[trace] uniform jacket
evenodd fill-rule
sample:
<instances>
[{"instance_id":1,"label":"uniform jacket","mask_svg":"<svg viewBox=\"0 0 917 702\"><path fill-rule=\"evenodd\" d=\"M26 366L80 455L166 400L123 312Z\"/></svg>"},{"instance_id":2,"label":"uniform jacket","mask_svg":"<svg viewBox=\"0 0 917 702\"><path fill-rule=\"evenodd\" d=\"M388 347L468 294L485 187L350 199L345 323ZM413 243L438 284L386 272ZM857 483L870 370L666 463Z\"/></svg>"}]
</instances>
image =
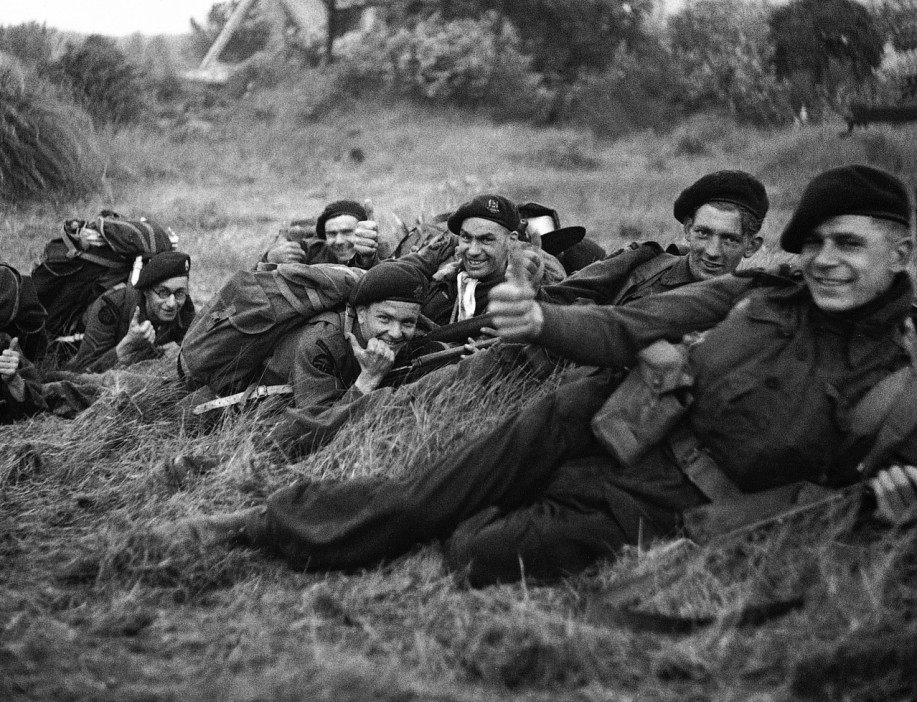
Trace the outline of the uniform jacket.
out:
<instances>
[{"instance_id":1,"label":"uniform jacket","mask_svg":"<svg viewBox=\"0 0 917 702\"><path fill-rule=\"evenodd\" d=\"M352 323L351 330L361 343L366 343L360 333L358 325L342 312L330 311L313 317L301 328L288 335L277 345L272 358L268 360L262 382L268 384L288 382L293 386L295 409L288 410L286 417L279 422L273 436L278 443L288 449L298 439L305 439L312 443L330 438L348 419L355 408L364 404L371 395L365 395L353 385L362 371L343 332L345 324ZM406 345L396 358L395 366L405 364L408 350Z\"/></svg>"},{"instance_id":2,"label":"uniform jacket","mask_svg":"<svg viewBox=\"0 0 917 702\"><path fill-rule=\"evenodd\" d=\"M95 301L85 313L85 334L76 355L67 365L68 370L95 373L107 371L119 363L116 348L119 342L127 335L134 310L139 306L141 323L149 319L143 293L135 288L124 286L106 292ZM160 347L171 342L180 344L194 316L195 310L192 300L188 296L173 322L166 324L154 324L156 331L155 346ZM155 349L150 348L148 352L139 352L126 361L125 365L156 357Z\"/></svg>"},{"instance_id":3,"label":"uniform jacket","mask_svg":"<svg viewBox=\"0 0 917 702\"><path fill-rule=\"evenodd\" d=\"M47 346L46 325L47 313L38 298L37 292L31 277L22 275L10 265L0 263L0 332L4 332L19 339L19 343L24 355L33 361L42 356Z\"/></svg>"},{"instance_id":4,"label":"uniform jacket","mask_svg":"<svg viewBox=\"0 0 917 702\"><path fill-rule=\"evenodd\" d=\"M442 265L454 260L459 237L451 233L446 233L414 253L404 256L399 259L416 267L431 279ZM457 283L455 275L451 275L442 280L432 282L427 298L420 311L423 315L437 324L441 325L450 323L457 296ZM544 285L560 282L566 274L561 264L554 256L539 250L543 266L543 273L540 283ZM475 289L476 307L474 317L486 313L489 291L505 279L502 273L480 282Z\"/></svg>"},{"instance_id":5,"label":"uniform jacket","mask_svg":"<svg viewBox=\"0 0 917 702\"><path fill-rule=\"evenodd\" d=\"M46 406L42 396L42 386L36 369L23 354L21 360L17 378L11 384L0 379L0 423L9 423L36 413L45 410ZM0 332L0 351L7 349L12 339L8 333Z\"/></svg>"},{"instance_id":6,"label":"uniform jacket","mask_svg":"<svg viewBox=\"0 0 917 702\"><path fill-rule=\"evenodd\" d=\"M586 266L558 284L543 286L538 299L559 304L575 304L594 303L600 305L627 304L647 296L664 292L695 281L689 270L688 257L663 251L655 241L631 244L603 259Z\"/></svg>"},{"instance_id":7,"label":"uniform jacket","mask_svg":"<svg viewBox=\"0 0 917 702\"><path fill-rule=\"evenodd\" d=\"M724 472L743 491L752 492L804 480L831 486L853 482L852 468L868 447L851 452L842 448L850 426L851 411L870 388L887 375L909 363L901 332L914 296L908 276L898 276L890 290L864 308L842 316L830 316L818 310L804 284L761 273L725 276L687 286L622 307L543 307L546 323L538 342L581 363L625 368L635 363L637 351L661 337L676 342L689 331L710 329L701 342L691 348L690 360L695 374L694 402L684 419ZM652 452L647 460L660 461L662 450Z\"/></svg>"}]
</instances>

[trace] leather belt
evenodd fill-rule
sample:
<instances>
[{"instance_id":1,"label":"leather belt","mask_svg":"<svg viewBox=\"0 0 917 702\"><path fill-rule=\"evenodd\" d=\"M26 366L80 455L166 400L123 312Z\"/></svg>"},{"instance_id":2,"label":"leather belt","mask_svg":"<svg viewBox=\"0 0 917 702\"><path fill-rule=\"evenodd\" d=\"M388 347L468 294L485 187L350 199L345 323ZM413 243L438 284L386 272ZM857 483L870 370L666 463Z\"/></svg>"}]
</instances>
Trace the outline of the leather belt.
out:
<instances>
[{"instance_id":1,"label":"leather belt","mask_svg":"<svg viewBox=\"0 0 917 702\"><path fill-rule=\"evenodd\" d=\"M713 503L738 497L743 494L730 478L722 471L715 461L701 445L686 423L681 422L670 434L667 440L678 466L690 481Z\"/></svg>"},{"instance_id":2,"label":"leather belt","mask_svg":"<svg viewBox=\"0 0 917 702\"><path fill-rule=\"evenodd\" d=\"M274 396L293 395L293 387L288 384L267 386L261 385L248 387L245 391L206 402L196 406L193 410L193 415L199 415L209 411L247 402L251 400Z\"/></svg>"}]
</instances>

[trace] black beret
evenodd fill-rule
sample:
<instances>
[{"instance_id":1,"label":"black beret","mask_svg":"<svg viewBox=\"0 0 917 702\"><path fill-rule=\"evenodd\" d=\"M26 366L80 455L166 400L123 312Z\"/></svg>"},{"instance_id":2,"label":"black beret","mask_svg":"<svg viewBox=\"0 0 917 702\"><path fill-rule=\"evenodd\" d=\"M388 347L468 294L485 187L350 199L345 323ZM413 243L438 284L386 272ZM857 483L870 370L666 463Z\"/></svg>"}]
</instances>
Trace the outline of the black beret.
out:
<instances>
[{"instance_id":1,"label":"black beret","mask_svg":"<svg viewBox=\"0 0 917 702\"><path fill-rule=\"evenodd\" d=\"M159 283L170 278L188 276L190 269L190 255L180 252L170 251L156 254L145 263L134 286L138 289L143 290L150 289Z\"/></svg>"},{"instance_id":2,"label":"black beret","mask_svg":"<svg viewBox=\"0 0 917 702\"><path fill-rule=\"evenodd\" d=\"M517 206L505 197L498 195L478 195L471 200L462 204L448 219L448 227L451 232L458 234L465 219L473 217L477 217L495 222L512 231L518 231L520 224L520 215Z\"/></svg>"},{"instance_id":3,"label":"black beret","mask_svg":"<svg viewBox=\"0 0 917 702\"><path fill-rule=\"evenodd\" d=\"M561 228L559 215L557 211L538 203L530 202L519 205L518 209L521 217L526 219L534 217L545 216L550 216L554 223L555 228Z\"/></svg>"},{"instance_id":4,"label":"black beret","mask_svg":"<svg viewBox=\"0 0 917 702\"><path fill-rule=\"evenodd\" d=\"M884 171L864 165L850 165L828 170L814 177L807 186L789 222L781 235L781 247L788 252L800 253L805 238L813 228L830 218L842 215L862 215L885 219L909 225L910 207L907 190L902 182L894 176Z\"/></svg>"},{"instance_id":5,"label":"black beret","mask_svg":"<svg viewBox=\"0 0 917 702\"><path fill-rule=\"evenodd\" d=\"M388 300L411 302L421 304L425 302L428 290L428 279L418 268L404 262L394 261L385 261L371 268L352 291L349 298L350 304L355 307L364 306L377 302Z\"/></svg>"},{"instance_id":6,"label":"black beret","mask_svg":"<svg viewBox=\"0 0 917 702\"><path fill-rule=\"evenodd\" d=\"M680 193L674 204L673 211L675 218L680 222L693 215L700 206L711 201L724 201L744 207L759 218L764 218L769 208L769 201L765 187L758 179L746 172L737 170L722 170L705 175Z\"/></svg>"},{"instance_id":7,"label":"black beret","mask_svg":"<svg viewBox=\"0 0 917 702\"><path fill-rule=\"evenodd\" d=\"M327 220L340 215L350 215L355 217L359 221L365 221L367 218L367 214L364 208L360 203L350 200L341 200L328 204L316 220L316 233L319 238L325 239L325 224Z\"/></svg>"}]
</instances>

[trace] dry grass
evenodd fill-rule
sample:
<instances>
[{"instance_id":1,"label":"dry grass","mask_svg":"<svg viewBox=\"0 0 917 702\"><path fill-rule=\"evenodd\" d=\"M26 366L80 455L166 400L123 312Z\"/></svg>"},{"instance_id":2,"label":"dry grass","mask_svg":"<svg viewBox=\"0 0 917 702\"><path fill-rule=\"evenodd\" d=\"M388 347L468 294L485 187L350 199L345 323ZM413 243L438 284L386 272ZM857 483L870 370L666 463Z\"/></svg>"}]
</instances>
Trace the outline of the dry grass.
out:
<instances>
[{"instance_id":1,"label":"dry grass","mask_svg":"<svg viewBox=\"0 0 917 702\"><path fill-rule=\"evenodd\" d=\"M338 480L365 475L403 476L426 468L463 436L478 435L543 387L509 380L485 393L458 385L436 393L395 393L302 464L280 465L260 460L260 441L276 407L266 406L202 426L182 418L173 405L179 392L166 366L151 362L130 374L112 374L98 403L72 422L46 416L0 429L0 698L123 700L611 700L904 700L912 697L917 626L917 545L913 534L849 532L846 514L822 515L718 548L629 550L618 560L547 588L524 583L468 592L446 570L436 544L426 545L391 563L359 573L303 574L250 549L192 549L163 537L163 525L177 518L250 506L299 476ZM267 124L244 104L234 120L173 142L168 134L134 129L110 135L109 192L62 210L35 207L3 213L4 257L26 268L62 218L108 206L128 214L146 214L176 227L195 259L194 294L204 300L230 271L251 262L279 224L340 196L373 197L388 227L391 212L409 220L451 206L475 191L493 189L558 206L569 222L583 222L606 247L619 244L630 227L666 242L678 234L669 209L678 190L713 168L744 167L762 176L773 194L774 213L765 233L772 249L757 260L774 260L773 242L803 182L824 166L862 159L902 171L912 182L917 170L915 129L874 130L839 141L836 126L783 133L761 133L696 121L669 138L646 134L607 144L570 131L544 131L366 105L366 114L340 114L307 125L281 114ZM650 619L622 619L606 607L607 598L641 611L712 620L683 633L660 633ZM751 604L796 598L803 606L762 624L743 627L736 613ZM163 469L163 460L184 451L219 459L179 477ZM703 153L685 154L684 143L703 142ZM360 165L346 156L356 146L367 154Z\"/></svg>"}]
</instances>

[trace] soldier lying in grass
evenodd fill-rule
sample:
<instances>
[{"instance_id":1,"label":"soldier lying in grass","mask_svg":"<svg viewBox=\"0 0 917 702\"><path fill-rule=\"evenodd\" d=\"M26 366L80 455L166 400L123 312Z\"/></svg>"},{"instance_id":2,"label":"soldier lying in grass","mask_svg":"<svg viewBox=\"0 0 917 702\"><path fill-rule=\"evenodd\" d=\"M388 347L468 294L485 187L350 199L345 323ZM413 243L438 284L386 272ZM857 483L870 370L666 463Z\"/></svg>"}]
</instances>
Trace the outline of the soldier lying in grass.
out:
<instances>
[{"instance_id":1,"label":"soldier lying in grass","mask_svg":"<svg viewBox=\"0 0 917 702\"><path fill-rule=\"evenodd\" d=\"M516 205L501 195L479 195L461 205L448 219L449 236L435 240L418 251L397 259L415 267L431 280L430 289L422 308L422 314L435 323L442 325L482 315L486 311L489 291L504 279L511 252L515 252L528 277L536 287L562 280L566 273L556 258L528 244L519 244L519 233L523 223Z\"/></svg>"},{"instance_id":2,"label":"soldier lying in grass","mask_svg":"<svg viewBox=\"0 0 917 702\"><path fill-rule=\"evenodd\" d=\"M305 416L323 421L335 421L338 416L346 417L351 403L377 389L395 363L404 363L409 343L415 335L421 307L428 289L426 278L415 268L397 261L382 263L368 271L351 293L347 310L325 312L311 319L301 328L283 338L268 361L261 382L266 384L289 383L293 386L295 405Z\"/></svg>"},{"instance_id":3,"label":"soldier lying in grass","mask_svg":"<svg viewBox=\"0 0 917 702\"><path fill-rule=\"evenodd\" d=\"M314 223L309 220L301 220L282 232L263 255L261 261L269 264L292 263L337 263L368 269L379 262L378 247L378 229L374 217L372 202L367 199L363 205L351 200L340 200L327 205Z\"/></svg>"},{"instance_id":4,"label":"soldier lying in grass","mask_svg":"<svg viewBox=\"0 0 917 702\"><path fill-rule=\"evenodd\" d=\"M708 330L702 341L690 347L685 366L692 375L693 404L629 466L614 457L592 431L591 421L608 397L610 386L605 372L566 385L405 481L380 478L341 483L303 481L270 497L266 506L184 524L204 541L237 540L277 551L295 567L316 570L362 567L402 554L415 543L446 538L447 560L476 586L526 576L545 579L581 570L600 557L613 557L622 546L678 533L683 512L730 495L755 493L800 481L830 489L863 479L856 467L865 459L896 464L873 481L882 517L895 522L914 515L917 437L912 424L879 458L869 451L899 393L871 392L901 368L913 378L912 360L905 344L914 292L907 270L914 246L908 227L910 207L904 185L890 174L865 166L849 166L825 172L811 181L780 240L785 250L801 254L802 280L758 272L718 277L625 306L557 306L535 302L533 289L509 281L492 290L490 306L501 338L539 342L582 363L624 368L636 363L639 350L661 340L677 342L688 332ZM863 403L879 405L879 412L863 412ZM707 471L694 470L700 460Z\"/></svg>"},{"instance_id":5,"label":"soldier lying in grass","mask_svg":"<svg viewBox=\"0 0 917 702\"><path fill-rule=\"evenodd\" d=\"M172 251L156 254L143 266L135 286L119 286L103 294L87 309L85 334L77 353L67 365L67 370L96 373L160 356L166 351L176 352L196 311L188 291L189 283L190 257L186 254Z\"/></svg>"}]
</instances>

